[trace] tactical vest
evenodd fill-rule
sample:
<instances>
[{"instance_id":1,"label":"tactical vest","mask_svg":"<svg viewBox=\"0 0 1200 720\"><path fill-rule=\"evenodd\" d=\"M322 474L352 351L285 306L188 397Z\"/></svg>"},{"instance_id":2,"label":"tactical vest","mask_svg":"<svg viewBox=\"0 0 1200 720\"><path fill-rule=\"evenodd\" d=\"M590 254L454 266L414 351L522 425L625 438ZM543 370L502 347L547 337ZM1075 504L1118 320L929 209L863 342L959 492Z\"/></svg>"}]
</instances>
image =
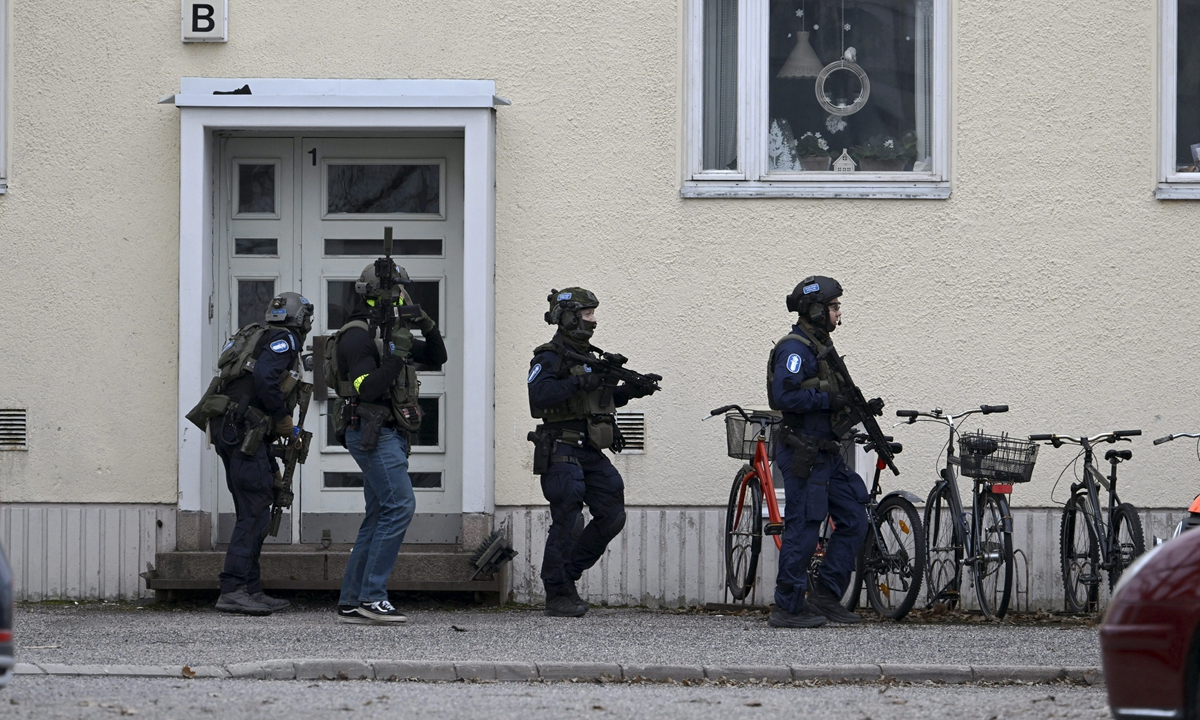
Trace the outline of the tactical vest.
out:
<instances>
[{"instance_id":1,"label":"tactical vest","mask_svg":"<svg viewBox=\"0 0 1200 720\"><path fill-rule=\"evenodd\" d=\"M421 420L418 403L420 385L415 364L409 358L405 358L403 368L390 388L388 409L392 419L398 426L411 432L419 428ZM351 399L359 396L352 380L341 367L338 358L338 342L344 333L353 328L358 328L372 334L372 330L366 321L354 320L347 323L326 342L323 372L340 398ZM343 431L347 420L341 411L341 403L334 403L338 408L335 413L334 424L339 433ZM381 360L385 356L382 338L374 337ZM373 334L379 335L378 328Z\"/></svg>"},{"instance_id":2,"label":"tactical vest","mask_svg":"<svg viewBox=\"0 0 1200 720\"><path fill-rule=\"evenodd\" d=\"M241 399L226 394L235 382L252 374L259 356L264 350L269 330L276 329L260 323L252 323L240 329L227 341L217 360L218 372L197 404L185 417L203 430L207 428L208 419L228 412ZM290 413L299 402L301 374L302 368L298 352L292 366L280 380L280 389L285 397L285 405Z\"/></svg>"},{"instance_id":3,"label":"tactical vest","mask_svg":"<svg viewBox=\"0 0 1200 720\"><path fill-rule=\"evenodd\" d=\"M778 341L769 355L767 370L767 391L769 407L774 410L782 410L773 394L776 357L783 343L789 340L797 340L814 352L818 357L825 350L826 346L803 335L793 333L785 336ZM826 361L818 360L818 375L801 381L800 389L814 389L827 393L836 393L842 386L839 376L832 369ZM830 423L835 435L842 435L844 431L854 424L851 411L844 409L831 416ZM784 421L789 425L796 421L799 416L784 411Z\"/></svg>"},{"instance_id":4,"label":"tactical vest","mask_svg":"<svg viewBox=\"0 0 1200 720\"><path fill-rule=\"evenodd\" d=\"M602 388L591 392L578 391L569 396L567 400L557 406L549 408L530 407L532 417L550 422L562 422L576 420L585 420L590 416L600 415L615 416L616 407L611 395L611 388L607 390ZM547 343L536 348L534 352L535 356L546 351L554 351L559 354L558 367L551 370L561 377L582 375L587 372L583 364L572 365L566 372L562 372L561 347L553 343Z\"/></svg>"}]
</instances>

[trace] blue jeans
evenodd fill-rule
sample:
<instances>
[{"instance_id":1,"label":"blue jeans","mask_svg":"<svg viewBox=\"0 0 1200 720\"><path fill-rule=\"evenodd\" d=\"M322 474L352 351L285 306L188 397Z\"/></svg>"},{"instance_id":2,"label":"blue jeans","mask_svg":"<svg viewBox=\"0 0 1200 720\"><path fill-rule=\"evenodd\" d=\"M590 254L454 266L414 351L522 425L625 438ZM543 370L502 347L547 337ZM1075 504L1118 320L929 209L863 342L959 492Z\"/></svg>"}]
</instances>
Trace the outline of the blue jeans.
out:
<instances>
[{"instance_id":1,"label":"blue jeans","mask_svg":"<svg viewBox=\"0 0 1200 720\"><path fill-rule=\"evenodd\" d=\"M388 599L386 583L393 567L407 529L414 515L416 502L411 480L408 474L407 439L394 428L383 428L380 433L377 447L365 452L359 446L361 431L348 428L346 435L348 450L364 473L364 492L366 513L349 559L342 584L339 605L357 605L363 602L374 602Z\"/></svg>"}]
</instances>

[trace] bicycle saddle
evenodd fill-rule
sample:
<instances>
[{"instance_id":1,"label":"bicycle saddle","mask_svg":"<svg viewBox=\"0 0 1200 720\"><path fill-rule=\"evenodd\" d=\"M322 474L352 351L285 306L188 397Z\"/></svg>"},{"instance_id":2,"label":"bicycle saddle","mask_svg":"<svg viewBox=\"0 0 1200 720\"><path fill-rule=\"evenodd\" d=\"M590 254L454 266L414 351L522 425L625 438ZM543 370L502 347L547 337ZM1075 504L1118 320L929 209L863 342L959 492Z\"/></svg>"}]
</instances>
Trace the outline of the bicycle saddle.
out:
<instances>
[{"instance_id":1,"label":"bicycle saddle","mask_svg":"<svg viewBox=\"0 0 1200 720\"><path fill-rule=\"evenodd\" d=\"M1117 449L1111 449L1106 452L1104 459L1107 461L1111 461L1114 457L1118 459L1118 461L1131 459L1132 455L1132 451L1129 449L1115 450Z\"/></svg>"},{"instance_id":2,"label":"bicycle saddle","mask_svg":"<svg viewBox=\"0 0 1200 720\"><path fill-rule=\"evenodd\" d=\"M960 441L960 448L963 454L984 456L993 454L997 449L997 443L995 439L988 437L976 435L964 435Z\"/></svg>"}]
</instances>

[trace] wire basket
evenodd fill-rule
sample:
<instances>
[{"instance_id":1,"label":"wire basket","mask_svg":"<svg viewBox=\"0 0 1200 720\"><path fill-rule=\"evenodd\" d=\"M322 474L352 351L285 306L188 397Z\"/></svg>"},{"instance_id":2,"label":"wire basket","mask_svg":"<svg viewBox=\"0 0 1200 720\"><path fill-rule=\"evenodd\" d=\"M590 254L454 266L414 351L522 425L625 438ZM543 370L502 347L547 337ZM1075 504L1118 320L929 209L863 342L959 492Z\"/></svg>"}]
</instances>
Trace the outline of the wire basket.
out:
<instances>
[{"instance_id":1,"label":"wire basket","mask_svg":"<svg viewBox=\"0 0 1200 720\"><path fill-rule=\"evenodd\" d=\"M746 460L754 459L757 440L760 428L759 421L767 421L765 440L768 446L769 456L774 457L774 443L777 425L781 419L781 415L758 412L748 413L752 422L748 422L738 413L733 412L726 414L725 419L727 431L728 457Z\"/></svg>"},{"instance_id":2,"label":"wire basket","mask_svg":"<svg viewBox=\"0 0 1200 720\"><path fill-rule=\"evenodd\" d=\"M959 440L961 474L974 478L999 483L1022 483L1030 481L1038 452L1039 445L1030 441L1011 438L1005 434L989 435L980 432L962 434Z\"/></svg>"}]
</instances>

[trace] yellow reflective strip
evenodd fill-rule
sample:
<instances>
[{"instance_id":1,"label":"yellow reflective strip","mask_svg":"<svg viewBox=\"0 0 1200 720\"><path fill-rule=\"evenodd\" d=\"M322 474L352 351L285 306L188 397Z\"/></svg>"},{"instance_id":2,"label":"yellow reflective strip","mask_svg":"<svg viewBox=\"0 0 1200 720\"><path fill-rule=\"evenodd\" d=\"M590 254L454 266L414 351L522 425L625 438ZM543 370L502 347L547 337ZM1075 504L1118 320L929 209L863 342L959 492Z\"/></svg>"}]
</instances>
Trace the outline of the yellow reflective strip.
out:
<instances>
[{"instance_id":1,"label":"yellow reflective strip","mask_svg":"<svg viewBox=\"0 0 1200 720\"><path fill-rule=\"evenodd\" d=\"M353 385L357 393L360 388L361 383L367 378L369 374L363 374L354 380Z\"/></svg>"},{"instance_id":2,"label":"yellow reflective strip","mask_svg":"<svg viewBox=\"0 0 1200 720\"><path fill-rule=\"evenodd\" d=\"M374 307L376 303L374 299L372 298L368 298L365 300L369 307Z\"/></svg>"}]
</instances>

